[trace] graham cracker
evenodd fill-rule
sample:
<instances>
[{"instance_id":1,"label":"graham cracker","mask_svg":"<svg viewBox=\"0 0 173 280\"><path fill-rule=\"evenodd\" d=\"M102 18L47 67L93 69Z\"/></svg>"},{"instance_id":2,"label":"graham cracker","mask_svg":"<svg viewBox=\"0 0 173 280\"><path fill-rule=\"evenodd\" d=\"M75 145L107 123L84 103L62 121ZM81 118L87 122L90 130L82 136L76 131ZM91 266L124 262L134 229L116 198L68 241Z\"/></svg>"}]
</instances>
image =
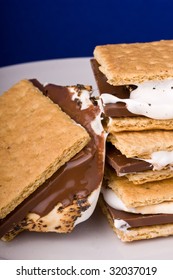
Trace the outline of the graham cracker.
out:
<instances>
[{"instance_id":1,"label":"graham cracker","mask_svg":"<svg viewBox=\"0 0 173 280\"><path fill-rule=\"evenodd\" d=\"M172 171L169 167L161 170L150 170L142 172L138 172L124 175L129 179L129 180L135 184L143 184L147 182L151 182L158 181L170 178L173 178L173 173Z\"/></svg>"},{"instance_id":2,"label":"graham cracker","mask_svg":"<svg viewBox=\"0 0 173 280\"><path fill-rule=\"evenodd\" d=\"M120 230L115 228L115 231L120 239L124 242L130 242L140 240L151 239L161 237L167 237L173 235L173 224L164 224L162 225L144 226L145 227L133 228L129 229L125 232L121 231Z\"/></svg>"},{"instance_id":3,"label":"graham cracker","mask_svg":"<svg viewBox=\"0 0 173 280\"><path fill-rule=\"evenodd\" d=\"M97 61L100 65L100 71L104 73L108 79L108 83L115 85L123 85L140 83L147 80L164 80L162 79L173 77L173 66L172 68L173 54L172 50L173 48L173 40L163 40L159 41L143 43L121 44L109 44L100 46L96 46L94 52L94 56Z\"/></svg>"},{"instance_id":4,"label":"graham cracker","mask_svg":"<svg viewBox=\"0 0 173 280\"><path fill-rule=\"evenodd\" d=\"M22 80L15 85L0 97L0 156L1 160L0 173L0 220L9 213L36 189L47 179L52 176L56 170L81 150L88 142L90 138L88 134L84 128L77 124L67 115L61 110L59 106L53 103L49 98L44 96L32 83L27 80Z\"/></svg>"},{"instance_id":5,"label":"graham cracker","mask_svg":"<svg viewBox=\"0 0 173 280\"><path fill-rule=\"evenodd\" d=\"M117 149L121 151L122 154L129 158L134 157L150 159L150 157L153 152L162 151L172 151L173 149L173 131L156 130L154 131L141 131L121 132L110 134L109 133L108 139Z\"/></svg>"},{"instance_id":6,"label":"graham cracker","mask_svg":"<svg viewBox=\"0 0 173 280\"><path fill-rule=\"evenodd\" d=\"M114 222L105 204L103 199L100 196L99 201L99 203L101 207L103 213L106 217L108 221L114 232L115 232L122 242L130 242L139 240L152 239L152 238L165 237L173 235L173 224L156 225L139 227L137 228L130 228L125 231L122 231L116 228L114 224Z\"/></svg>"},{"instance_id":7,"label":"graham cracker","mask_svg":"<svg viewBox=\"0 0 173 280\"><path fill-rule=\"evenodd\" d=\"M123 202L128 208L131 207L138 207L142 206L158 204L164 202L173 201L173 179L167 179L159 181L152 182L148 182L141 185L136 185L131 182L126 178L124 177L117 177L115 173L108 169L106 171L106 177L108 181L108 185L113 191Z\"/></svg>"},{"instance_id":8,"label":"graham cracker","mask_svg":"<svg viewBox=\"0 0 173 280\"><path fill-rule=\"evenodd\" d=\"M153 130L173 130L173 121L172 119L164 120L157 120L149 118L143 117L119 117L117 118L109 117L109 120L106 125L105 129L110 133L125 131L134 131Z\"/></svg>"}]
</instances>

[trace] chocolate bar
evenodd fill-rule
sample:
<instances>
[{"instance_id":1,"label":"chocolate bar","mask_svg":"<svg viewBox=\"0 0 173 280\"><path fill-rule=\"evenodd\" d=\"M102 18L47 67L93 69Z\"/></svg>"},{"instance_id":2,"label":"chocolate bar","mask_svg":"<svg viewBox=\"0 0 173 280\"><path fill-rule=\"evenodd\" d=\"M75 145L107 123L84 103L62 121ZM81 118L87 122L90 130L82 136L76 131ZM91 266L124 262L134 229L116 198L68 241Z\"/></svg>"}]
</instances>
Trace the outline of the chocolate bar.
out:
<instances>
[{"instance_id":1,"label":"chocolate bar","mask_svg":"<svg viewBox=\"0 0 173 280\"><path fill-rule=\"evenodd\" d=\"M98 86L100 95L103 93L109 93L117 97L122 99L126 99L129 98L130 94L131 91L137 87L135 85L121 86L114 86L107 83L107 79L105 75L99 70L99 66L98 62L94 59L91 59L91 64L95 78L96 81ZM118 103L114 103L106 104L104 107L104 112L106 116L111 117L132 117L137 115L128 111L126 107L126 104L122 102L116 102Z\"/></svg>"},{"instance_id":2,"label":"chocolate bar","mask_svg":"<svg viewBox=\"0 0 173 280\"><path fill-rule=\"evenodd\" d=\"M118 176L122 176L122 175L136 172L140 172L148 170L152 170L153 166L149 163L143 160L139 160L134 158L128 158L124 155L122 155L120 151L114 147L111 143L108 142L106 146L106 162L115 169L116 172Z\"/></svg>"},{"instance_id":3,"label":"chocolate bar","mask_svg":"<svg viewBox=\"0 0 173 280\"><path fill-rule=\"evenodd\" d=\"M160 225L173 223L173 214L145 214L147 215L137 214L131 213L115 209L110 206L106 203L106 206L110 214L113 221L117 220L121 220L122 225L124 220L124 227L126 223L127 228L134 228L146 226Z\"/></svg>"}]
</instances>

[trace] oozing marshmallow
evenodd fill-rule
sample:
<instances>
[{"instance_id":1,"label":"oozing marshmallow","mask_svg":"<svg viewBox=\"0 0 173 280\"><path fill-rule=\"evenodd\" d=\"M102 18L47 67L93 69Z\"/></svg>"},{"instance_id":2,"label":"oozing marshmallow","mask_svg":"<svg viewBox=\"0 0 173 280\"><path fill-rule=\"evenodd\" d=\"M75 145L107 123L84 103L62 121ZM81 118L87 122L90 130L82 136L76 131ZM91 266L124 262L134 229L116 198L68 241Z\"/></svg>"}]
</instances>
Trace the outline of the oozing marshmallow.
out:
<instances>
[{"instance_id":1,"label":"oozing marshmallow","mask_svg":"<svg viewBox=\"0 0 173 280\"><path fill-rule=\"evenodd\" d=\"M120 198L114 193L112 189L103 187L102 190L102 192L104 199L108 205L115 209L132 213L141 214L158 214L160 213L173 214L173 203L172 201L168 202L163 202L159 204L142 206L133 208L126 207L126 206Z\"/></svg>"},{"instance_id":2,"label":"oozing marshmallow","mask_svg":"<svg viewBox=\"0 0 173 280\"><path fill-rule=\"evenodd\" d=\"M173 164L173 151L156 151L158 152L153 152L150 159L143 159L146 161L152 164L153 166L153 170L160 170L167 166L170 166L170 169Z\"/></svg>"},{"instance_id":3,"label":"oozing marshmallow","mask_svg":"<svg viewBox=\"0 0 173 280\"><path fill-rule=\"evenodd\" d=\"M80 217L77 218L74 224L74 226L75 226L80 223L83 222L89 218L92 214L93 213L97 203L100 192L100 186L99 188L92 192L88 198L88 201L90 206L86 211L82 212Z\"/></svg>"},{"instance_id":4,"label":"oozing marshmallow","mask_svg":"<svg viewBox=\"0 0 173 280\"><path fill-rule=\"evenodd\" d=\"M70 90L73 94L74 93L72 97L73 102L76 99L80 101L81 103L81 110L85 110L85 109L89 108L89 107L92 103L90 99L89 98L89 92L87 90L83 89L80 92L76 91L74 87L71 87Z\"/></svg>"},{"instance_id":5,"label":"oozing marshmallow","mask_svg":"<svg viewBox=\"0 0 173 280\"><path fill-rule=\"evenodd\" d=\"M172 108L173 100L173 79L165 79L167 80L155 81L147 81L137 85L137 88L130 93L130 99L121 99L115 96L110 94L104 93L101 96L104 105L110 103L114 103L121 102L126 103L127 109L132 113L145 116L154 119L173 119L173 106Z\"/></svg>"},{"instance_id":6,"label":"oozing marshmallow","mask_svg":"<svg viewBox=\"0 0 173 280\"><path fill-rule=\"evenodd\" d=\"M128 228L132 227L125 221L121 219L114 219L114 224L115 228L116 228L124 232L126 232Z\"/></svg>"},{"instance_id":7,"label":"oozing marshmallow","mask_svg":"<svg viewBox=\"0 0 173 280\"><path fill-rule=\"evenodd\" d=\"M58 203L46 216L42 217L41 217L37 214L33 213L29 213L26 218L25 220L25 224L22 229L28 229L31 231L53 232L65 232L62 221L64 221L64 225L68 220L68 224L70 229L74 227L78 224L85 221L86 220L91 216L95 208L98 198L100 191L100 186L99 188L93 191L88 197L86 202L84 203L87 205L87 209L83 212L78 210L80 212L78 216L74 220L70 217L69 210L64 209L58 210L62 207ZM73 210L73 214L74 216L74 212Z\"/></svg>"}]
</instances>

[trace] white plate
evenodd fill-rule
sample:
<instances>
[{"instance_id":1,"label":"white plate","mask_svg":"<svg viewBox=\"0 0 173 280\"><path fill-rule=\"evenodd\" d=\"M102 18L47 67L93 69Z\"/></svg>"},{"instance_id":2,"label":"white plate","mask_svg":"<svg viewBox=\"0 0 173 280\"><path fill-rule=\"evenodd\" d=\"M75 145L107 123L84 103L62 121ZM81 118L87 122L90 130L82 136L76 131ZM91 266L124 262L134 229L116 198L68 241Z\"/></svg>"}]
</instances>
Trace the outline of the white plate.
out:
<instances>
[{"instance_id":1,"label":"white plate","mask_svg":"<svg viewBox=\"0 0 173 280\"><path fill-rule=\"evenodd\" d=\"M125 260L134 259L173 259L173 254L172 250L173 242L173 237L163 238L134 242L130 244L122 243L117 237L108 224L105 218L98 207L97 208L92 217L87 221L77 226L72 233L68 234L44 233L38 233L24 232L17 236L12 242L6 243L0 241L0 259L50 259L54 260L79 259L83 260L88 259L102 260L113 259ZM49 82L61 85L70 85L80 83L92 85L95 90L97 88L93 77L90 65L89 58L79 58L75 59L67 59L44 61L11 66L2 68L0 70L0 93L6 90L16 82L24 78L36 78L43 83Z\"/></svg>"}]
</instances>

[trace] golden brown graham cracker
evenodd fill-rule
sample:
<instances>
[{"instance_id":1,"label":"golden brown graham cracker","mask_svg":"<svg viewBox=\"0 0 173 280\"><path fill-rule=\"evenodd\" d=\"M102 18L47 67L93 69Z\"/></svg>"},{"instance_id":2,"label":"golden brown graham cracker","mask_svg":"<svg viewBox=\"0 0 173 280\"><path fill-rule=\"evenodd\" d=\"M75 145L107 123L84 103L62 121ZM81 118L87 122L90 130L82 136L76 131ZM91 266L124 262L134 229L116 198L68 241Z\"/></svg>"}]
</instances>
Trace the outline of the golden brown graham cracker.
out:
<instances>
[{"instance_id":1,"label":"golden brown graham cracker","mask_svg":"<svg viewBox=\"0 0 173 280\"><path fill-rule=\"evenodd\" d=\"M135 131L121 132L110 134L109 133L108 139L117 149L121 151L121 153L125 155L129 158L134 157L150 159L150 157L153 152L162 151L172 151L173 149L173 130L171 131L157 130L150 130L148 131Z\"/></svg>"},{"instance_id":2,"label":"golden brown graham cracker","mask_svg":"<svg viewBox=\"0 0 173 280\"><path fill-rule=\"evenodd\" d=\"M109 117L109 119L107 123L106 124L105 129L110 133L112 133L124 131L136 131L155 130L173 130L173 119L163 120L157 120L145 117L119 117L117 118Z\"/></svg>"},{"instance_id":3,"label":"golden brown graham cracker","mask_svg":"<svg viewBox=\"0 0 173 280\"><path fill-rule=\"evenodd\" d=\"M142 43L122 44L110 44L98 46L97 45L94 51L94 56L97 61L100 65L100 70L105 74L107 78L109 83L113 85L123 85L140 83L147 80L162 80L166 78L173 77L173 69L172 65L173 57L173 40L163 40L159 41Z\"/></svg>"},{"instance_id":4,"label":"golden brown graham cracker","mask_svg":"<svg viewBox=\"0 0 173 280\"><path fill-rule=\"evenodd\" d=\"M127 207L137 207L149 205L160 204L158 203L173 201L173 179L167 179L159 181L152 182L148 182L141 185L136 185L129 181L127 178L123 177L117 177L114 171L113 173L112 170L106 169L106 177L108 181L108 185L113 191L123 202L126 206Z\"/></svg>"},{"instance_id":5,"label":"golden brown graham cracker","mask_svg":"<svg viewBox=\"0 0 173 280\"><path fill-rule=\"evenodd\" d=\"M144 226L145 227L133 228L129 229L125 232L118 230L120 229L115 229L115 231L120 239L124 242L129 242L141 240L151 239L155 238L172 236L173 234L173 224L164 224L162 225Z\"/></svg>"},{"instance_id":6,"label":"golden brown graham cracker","mask_svg":"<svg viewBox=\"0 0 173 280\"><path fill-rule=\"evenodd\" d=\"M168 167L161 170L151 170L140 172L125 174L125 175L129 180L135 184L143 184L147 182L151 182L158 181L170 178L173 178L173 173L171 168Z\"/></svg>"},{"instance_id":7,"label":"golden brown graham cracker","mask_svg":"<svg viewBox=\"0 0 173 280\"><path fill-rule=\"evenodd\" d=\"M152 239L152 238L165 237L173 235L173 224L156 225L139 227L133 228L133 227L126 230L127 231L122 231L115 227L114 222L104 201L102 197L99 198L99 203L103 213L106 217L109 223L113 230L117 235L120 240L124 242L130 242L139 240Z\"/></svg>"},{"instance_id":8,"label":"golden brown graham cracker","mask_svg":"<svg viewBox=\"0 0 173 280\"><path fill-rule=\"evenodd\" d=\"M88 142L90 138L86 130L77 124L47 97L45 97L29 80L22 80L15 85L0 97L0 156L1 160L0 173L0 219L2 219L26 198L60 167L82 149Z\"/></svg>"}]
</instances>

